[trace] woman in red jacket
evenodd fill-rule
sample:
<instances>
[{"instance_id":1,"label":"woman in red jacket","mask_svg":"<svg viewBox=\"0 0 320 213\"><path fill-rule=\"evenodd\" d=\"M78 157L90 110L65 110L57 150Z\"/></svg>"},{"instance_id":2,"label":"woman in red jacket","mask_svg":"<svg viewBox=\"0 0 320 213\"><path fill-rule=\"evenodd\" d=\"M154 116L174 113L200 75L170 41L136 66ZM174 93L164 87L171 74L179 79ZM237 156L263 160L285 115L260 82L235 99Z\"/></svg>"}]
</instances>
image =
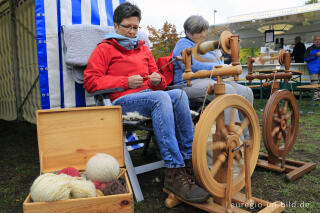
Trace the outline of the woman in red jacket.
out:
<instances>
[{"instance_id":1,"label":"woman in red jacket","mask_svg":"<svg viewBox=\"0 0 320 213\"><path fill-rule=\"evenodd\" d=\"M113 104L121 105L123 114L136 111L145 116L152 117L154 131L163 161L164 160L166 168L165 174L164 187L190 202L205 202L209 198L209 194L194 182L192 169L186 169L186 167L191 167L193 131L188 99L184 91L177 89L168 91L164 91L166 84L164 77L158 72L156 64L150 51L143 41L138 41L136 36L141 18L141 12L138 7L128 2L125 2L117 7L113 15L115 33L108 34L102 42L95 49L89 59L84 75L84 87L89 92L106 89L123 87L124 91L114 93L110 95Z\"/></svg>"}]
</instances>

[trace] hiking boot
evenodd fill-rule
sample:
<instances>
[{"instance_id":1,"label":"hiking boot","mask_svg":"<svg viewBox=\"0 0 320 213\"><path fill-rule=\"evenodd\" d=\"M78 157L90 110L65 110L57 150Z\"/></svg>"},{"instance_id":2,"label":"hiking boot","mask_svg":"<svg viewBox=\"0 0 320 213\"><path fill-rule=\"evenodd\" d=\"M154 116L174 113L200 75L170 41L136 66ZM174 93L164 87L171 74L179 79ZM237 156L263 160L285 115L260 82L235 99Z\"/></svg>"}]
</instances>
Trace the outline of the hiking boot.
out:
<instances>
[{"instance_id":1,"label":"hiking boot","mask_svg":"<svg viewBox=\"0 0 320 213\"><path fill-rule=\"evenodd\" d=\"M186 201L191 202L197 203L201 203L205 202L209 199L210 195L209 193L202 188L196 184L194 178L187 172L186 168L166 168L165 171L164 187L175 194L179 196Z\"/></svg>"},{"instance_id":2,"label":"hiking boot","mask_svg":"<svg viewBox=\"0 0 320 213\"><path fill-rule=\"evenodd\" d=\"M193 168L192 159L185 159L184 162L185 160L185 164L186 168L191 168L192 169Z\"/></svg>"},{"instance_id":3,"label":"hiking boot","mask_svg":"<svg viewBox=\"0 0 320 213\"><path fill-rule=\"evenodd\" d=\"M185 166L186 170L191 177L195 179L195 174L194 176L193 168L192 159L185 159L184 162L185 162Z\"/></svg>"}]
</instances>

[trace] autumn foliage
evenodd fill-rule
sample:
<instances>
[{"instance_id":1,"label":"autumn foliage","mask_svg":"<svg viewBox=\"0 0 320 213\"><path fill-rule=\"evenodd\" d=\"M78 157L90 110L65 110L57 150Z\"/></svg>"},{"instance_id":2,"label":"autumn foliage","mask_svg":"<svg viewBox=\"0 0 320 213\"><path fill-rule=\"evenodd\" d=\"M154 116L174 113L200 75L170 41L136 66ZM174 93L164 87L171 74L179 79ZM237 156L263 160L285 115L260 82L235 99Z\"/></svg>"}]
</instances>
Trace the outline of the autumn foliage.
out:
<instances>
[{"instance_id":1,"label":"autumn foliage","mask_svg":"<svg viewBox=\"0 0 320 213\"><path fill-rule=\"evenodd\" d=\"M147 26L149 33L149 39L152 45L151 50L152 53L156 61L158 57L168 56L174 48L176 43L180 38L181 37L181 33L177 33L176 26L172 24L170 24L166 21L161 29L157 29L152 26Z\"/></svg>"}]
</instances>

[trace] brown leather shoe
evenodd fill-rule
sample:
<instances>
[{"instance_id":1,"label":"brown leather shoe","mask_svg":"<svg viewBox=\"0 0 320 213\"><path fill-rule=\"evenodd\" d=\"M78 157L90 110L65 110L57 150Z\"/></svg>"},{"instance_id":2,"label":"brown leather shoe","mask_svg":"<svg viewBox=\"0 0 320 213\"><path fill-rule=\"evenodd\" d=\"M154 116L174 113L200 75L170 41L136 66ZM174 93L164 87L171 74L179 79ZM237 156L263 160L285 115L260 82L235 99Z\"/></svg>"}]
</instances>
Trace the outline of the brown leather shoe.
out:
<instances>
[{"instance_id":1,"label":"brown leather shoe","mask_svg":"<svg viewBox=\"0 0 320 213\"><path fill-rule=\"evenodd\" d=\"M188 159L184 160L185 162L185 167L187 172L191 177L192 178L195 180L195 177L193 169L192 159ZM197 181L196 184L198 184Z\"/></svg>"},{"instance_id":2,"label":"brown leather shoe","mask_svg":"<svg viewBox=\"0 0 320 213\"><path fill-rule=\"evenodd\" d=\"M186 170L186 168L166 168L165 171L164 187L170 191L181 197L183 199L189 202L200 203L206 202L209 198L210 194L202 188L196 184L194 179Z\"/></svg>"}]
</instances>

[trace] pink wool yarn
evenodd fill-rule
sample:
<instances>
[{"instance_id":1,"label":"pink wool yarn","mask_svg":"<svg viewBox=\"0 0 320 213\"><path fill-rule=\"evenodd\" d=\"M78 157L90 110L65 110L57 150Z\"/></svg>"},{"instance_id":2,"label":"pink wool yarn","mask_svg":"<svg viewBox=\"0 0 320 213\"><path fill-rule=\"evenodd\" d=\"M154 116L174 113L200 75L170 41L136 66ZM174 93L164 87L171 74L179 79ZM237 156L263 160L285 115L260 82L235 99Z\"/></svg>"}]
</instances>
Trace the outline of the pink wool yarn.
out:
<instances>
[{"instance_id":1,"label":"pink wool yarn","mask_svg":"<svg viewBox=\"0 0 320 213\"><path fill-rule=\"evenodd\" d=\"M94 184L96 189L102 190L106 187L106 183L96 181L92 181Z\"/></svg>"},{"instance_id":2,"label":"pink wool yarn","mask_svg":"<svg viewBox=\"0 0 320 213\"><path fill-rule=\"evenodd\" d=\"M76 168L71 167L68 167L64 168L57 173L58 175L60 174L64 174L74 177L80 177L80 173L79 172Z\"/></svg>"}]
</instances>

